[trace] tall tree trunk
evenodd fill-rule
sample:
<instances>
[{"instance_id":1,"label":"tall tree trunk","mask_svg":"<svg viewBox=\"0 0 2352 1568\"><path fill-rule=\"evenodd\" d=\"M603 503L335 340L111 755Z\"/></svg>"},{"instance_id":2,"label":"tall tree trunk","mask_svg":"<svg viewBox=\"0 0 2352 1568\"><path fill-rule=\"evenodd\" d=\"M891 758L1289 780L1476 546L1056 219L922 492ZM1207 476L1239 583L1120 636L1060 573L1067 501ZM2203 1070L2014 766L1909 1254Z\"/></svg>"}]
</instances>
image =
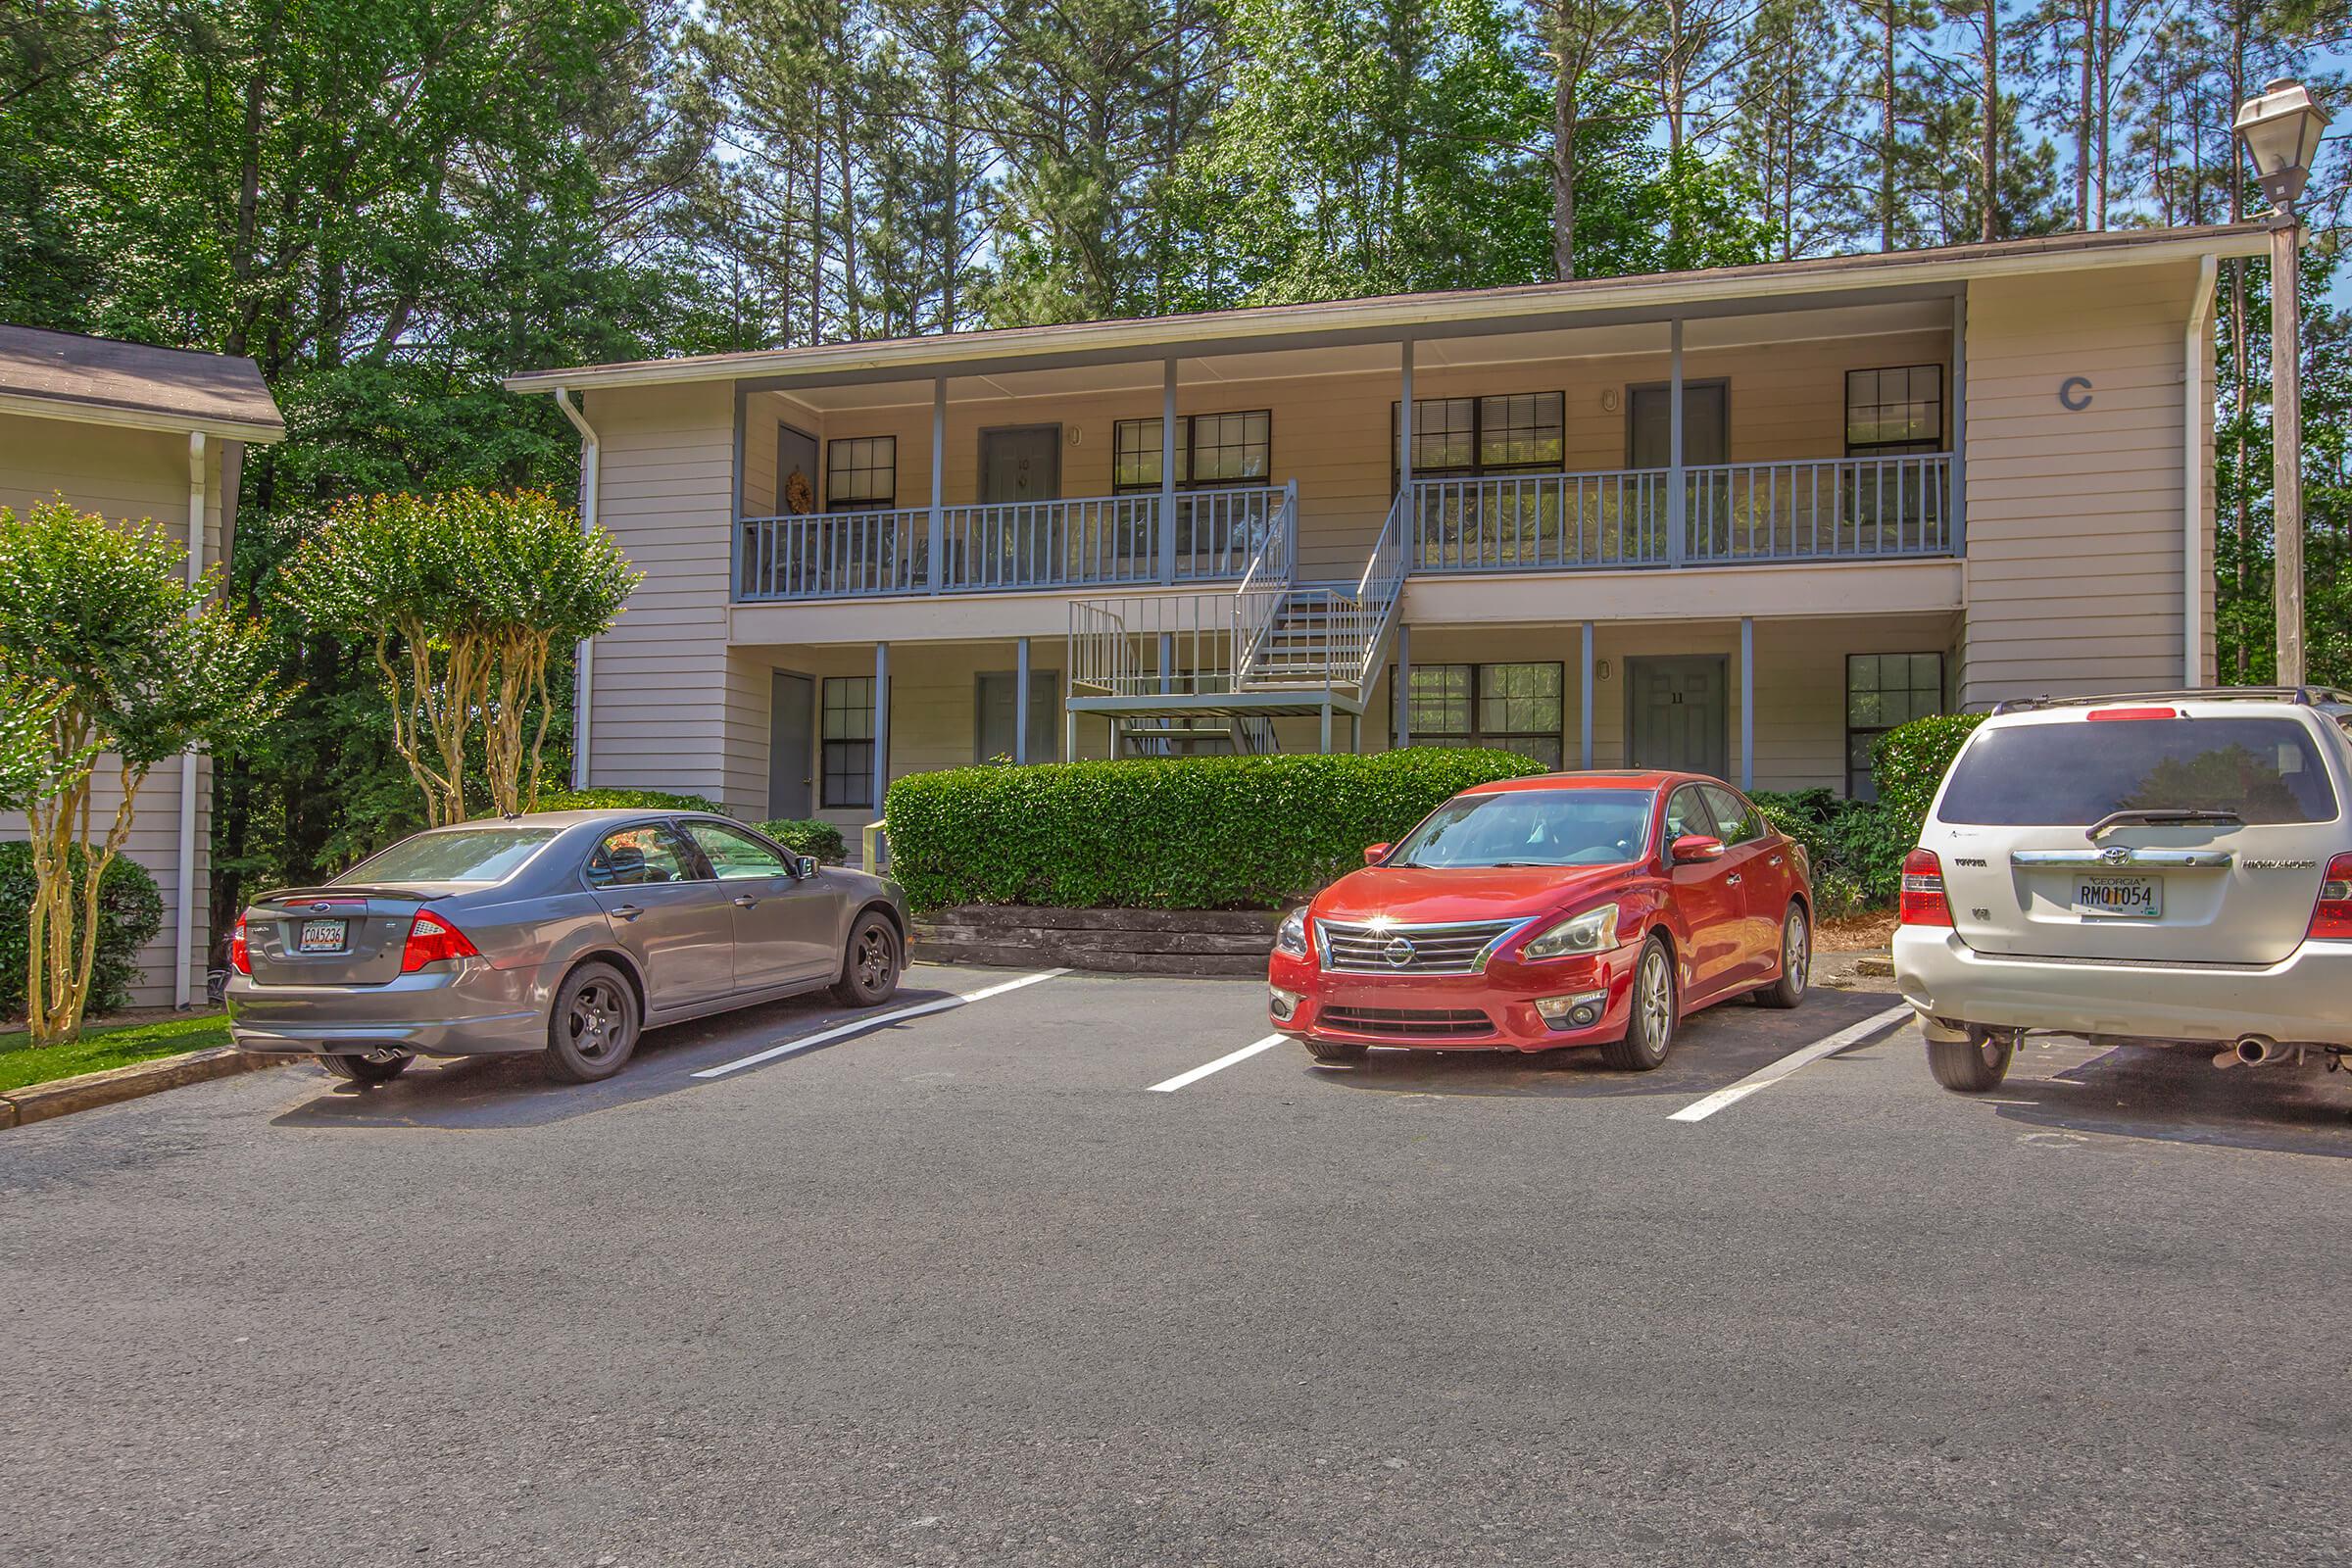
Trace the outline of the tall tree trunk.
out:
<instances>
[{"instance_id":1,"label":"tall tree trunk","mask_svg":"<svg viewBox=\"0 0 2352 1568\"><path fill-rule=\"evenodd\" d=\"M1998 0L1984 0L1984 102L1981 170L1983 212L1980 237L1988 243L2000 237L1997 211L1998 183L1999 102L1998 35L1999 25Z\"/></svg>"},{"instance_id":2,"label":"tall tree trunk","mask_svg":"<svg viewBox=\"0 0 2352 1568\"><path fill-rule=\"evenodd\" d=\"M2094 11L2096 0L2081 0L2082 25L2080 87L2076 118L2077 145L2076 195L2078 226L2086 230L2094 227L2090 193L2093 100Z\"/></svg>"},{"instance_id":3,"label":"tall tree trunk","mask_svg":"<svg viewBox=\"0 0 2352 1568\"><path fill-rule=\"evenodd\" d=\"M1891 253L1895 247L1895 180L1894 164L1897 135L1896 0L1882 0L1883 10L1880 166L1881 250Z\"/></svg>"},{"instance_id":4,"label":"tall tree trunk","mask_svg":"<svg viewBox=\"0 0 2352 1568\"><path fill-rule=\"evenodd\" d=\"M1552 269L1554 281L1568 281L1575 277L1574 228L1576 216L1577 136L1581 112L1574 75L1567 63L1563 48L1555 76L1553 112L1554 145L1552 151Z\"/></svg>"}]
</instances>

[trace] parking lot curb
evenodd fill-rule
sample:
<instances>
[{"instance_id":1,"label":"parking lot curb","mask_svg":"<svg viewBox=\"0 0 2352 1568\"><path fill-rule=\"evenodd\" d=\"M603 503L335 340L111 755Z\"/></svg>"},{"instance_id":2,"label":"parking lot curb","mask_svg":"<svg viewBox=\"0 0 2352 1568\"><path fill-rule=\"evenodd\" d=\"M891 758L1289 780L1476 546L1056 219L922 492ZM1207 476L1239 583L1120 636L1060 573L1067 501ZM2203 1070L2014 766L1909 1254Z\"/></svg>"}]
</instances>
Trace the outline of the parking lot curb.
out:
<instances>
[{"instance_id":1,"label":"parking lot curb","mask_svg":"<svg viewBox=\"0 0 2352 1568\"><path fill-rule=\"evenodd\" d=\"M17 1127L189 1085L232 1076L307 1057L243 1053L233 1047L217 1047L66 1078L0 1093L0 1129Z\"/></svg>"}]
</instances>

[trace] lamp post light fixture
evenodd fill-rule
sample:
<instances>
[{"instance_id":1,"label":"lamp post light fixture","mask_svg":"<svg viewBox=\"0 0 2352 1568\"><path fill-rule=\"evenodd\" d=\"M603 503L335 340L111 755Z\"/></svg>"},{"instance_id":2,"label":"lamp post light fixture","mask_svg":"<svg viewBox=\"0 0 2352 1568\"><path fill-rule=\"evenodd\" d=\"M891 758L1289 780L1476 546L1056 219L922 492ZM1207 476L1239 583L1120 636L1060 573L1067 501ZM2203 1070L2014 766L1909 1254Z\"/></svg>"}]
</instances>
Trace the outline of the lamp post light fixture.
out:
<instances>
[{"instance_id":1,"label":"lamp post light fixture","mask_svg":"<svg viewBox=\"0 0 2352 1568\"><path fill-rule=\"evenodd\" d=\"M2271 225L2273 272L2274 593L2277 624L2277 681L2296 687L2304 682L2303 614L2303 536L2300 474L2299 338L2299 250L2303 228L2295 206L2305 189L2328 116L2300 81L2278 78L2241 106L2234 123L2235 136L2244 144L2261 189L2278 211Z\"/></svg>"}]
</instances>

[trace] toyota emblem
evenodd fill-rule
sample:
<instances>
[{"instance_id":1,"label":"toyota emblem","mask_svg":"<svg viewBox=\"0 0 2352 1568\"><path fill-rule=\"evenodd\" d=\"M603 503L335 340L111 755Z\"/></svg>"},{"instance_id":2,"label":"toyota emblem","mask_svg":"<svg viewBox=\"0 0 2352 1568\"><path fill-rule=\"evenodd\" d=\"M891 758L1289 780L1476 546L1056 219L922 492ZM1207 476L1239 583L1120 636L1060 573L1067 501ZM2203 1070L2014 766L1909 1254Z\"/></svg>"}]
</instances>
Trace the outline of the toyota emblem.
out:
<instances>
[{"instance_id":1,"label":"toyota emblem","mask_svg":"<svg viewBox=\"0 0 2352 1568\"><path fill-rule=\"evenodd\" d=\"M1416 953L1415 945L1408 939L1400 935L1392 939L1383 950L1383 956L1392 967L1402 968L1409 966Z\"/></svg>"},{"instance_id":2,"label":"toyota emblem","mask_svg":"<svg viewBox=\"0 0 2352 1568\"><path fill-rule=\"evenodd\" d=\"M2133 851L2128 846L2113 846L2102 851L2101 858L2107 864L2118 865L2130 863L2133 857Z\"/></svg>"}]
</instances>

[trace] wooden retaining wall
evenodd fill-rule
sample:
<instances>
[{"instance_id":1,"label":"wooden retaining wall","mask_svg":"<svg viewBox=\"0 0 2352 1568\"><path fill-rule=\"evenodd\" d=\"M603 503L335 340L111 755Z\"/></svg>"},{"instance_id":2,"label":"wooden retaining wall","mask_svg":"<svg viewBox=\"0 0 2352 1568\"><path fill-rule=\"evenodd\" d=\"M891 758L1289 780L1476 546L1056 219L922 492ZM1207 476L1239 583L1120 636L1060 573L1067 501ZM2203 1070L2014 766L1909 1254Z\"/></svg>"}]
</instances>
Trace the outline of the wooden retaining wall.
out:
<instances>
[{"instance_id":1,"label":"wooden retaining wall","mask_svg":"<svg viewBox=\"0 0 2352 1568\"><path fill-rule=\"evenodd\" d=\"M1279 914L1273 911L1088 909L966 905L917 916L913 934L913 956L924 960L1029 967L1050 966L1152 974L1264 976Z\"/></svg>"}]
</instances>

